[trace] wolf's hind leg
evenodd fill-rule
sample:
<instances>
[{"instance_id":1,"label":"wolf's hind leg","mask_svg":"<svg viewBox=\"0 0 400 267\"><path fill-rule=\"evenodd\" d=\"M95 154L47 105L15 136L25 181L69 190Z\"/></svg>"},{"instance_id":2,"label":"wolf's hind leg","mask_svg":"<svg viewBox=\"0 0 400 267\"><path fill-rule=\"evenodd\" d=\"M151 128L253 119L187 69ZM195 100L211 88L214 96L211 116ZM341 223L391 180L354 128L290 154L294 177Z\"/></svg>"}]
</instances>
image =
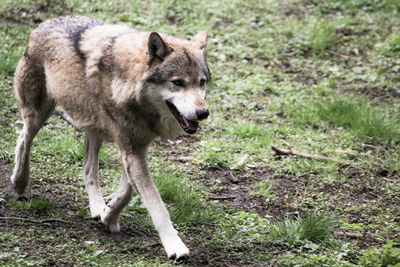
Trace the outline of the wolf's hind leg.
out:
<instances>
[{"instance_id":1,"label":"wolf's hind leg","mask_svg":"<svg viewBox=\"0 0 400 267\"><path fill-rule=\"evenodd\" d=\"M19 197L22 196L28 183L29 177L29 155L33 140L37 133L54 110L55 104L53 100L47 95L43 70L30 64L24 56L20 61L16 70L14 81L15 91L20 104L21 113L24 124L23 128L18 139L15 151L15 164L13 173L11 177L11 181Z\"/></svg>"},{"instance_id":2,"label":"wolf's hind leg","mask_svg":"<svg viewBox=\"0 0 400 267\"><path fill-rule=\"evenodd\" d=\"M119 217L120 213L122 210L128 203L131 200L133 191L132 186L129 184L127 175L125 169L123 169L120 182L120 186L113 199L108 203L108 207L102 215L101 222L105 225L107 230L111 232L120 232Z\"/></svg>"},{"instance_id":3,"label":"wolf's hind leg","mask_svg":"<svg viewBox=\"0 0 400 267\"><path fill-rule=\"evenodd\" d=\"M86 137L86 141L85 156L83 166L83 173L84 177L85 185L89 198L89 205L91 213L91 218L100 218L106 207L100 188L98 177L98 167L99 163L98 156L102 143L102 141L95 133L87 132Z\"/></svg>"}]
</instances>

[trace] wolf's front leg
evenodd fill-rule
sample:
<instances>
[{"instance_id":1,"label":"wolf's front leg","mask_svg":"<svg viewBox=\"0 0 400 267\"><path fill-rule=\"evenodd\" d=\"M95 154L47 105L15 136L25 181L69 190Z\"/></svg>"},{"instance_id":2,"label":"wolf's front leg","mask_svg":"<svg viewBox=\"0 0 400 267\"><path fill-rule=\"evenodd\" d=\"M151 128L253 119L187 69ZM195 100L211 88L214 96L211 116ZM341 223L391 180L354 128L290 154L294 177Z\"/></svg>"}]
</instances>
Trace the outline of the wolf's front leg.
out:
<instances>
[{"instance_id":1,"label":"wolf's front leg","mask_svg":"<svg viewBox=\"0 0 400 267\"><path fill-rule=\"evenodd\" d=\"M83 173L85 182L85 186L88 193L89 199L89 204L92 218L101 218L101 214L103 213L106 208L106 206L101 193L100 186L98 179L98 168L99 162L98 155L102 144L102 140L94 133L88 132L86 134L86 141L85 156L83 166Z\"/></svg>"},{"instance_id":2,"label":"wolf's front leg","mask_svg":"<svg viewBox=\"0 0 400 267\"><path fill-rule=\"evenodd\" d=\"M169 214L151 177L147 165L145 155L145 150L137 152L134 154L126 154L122 153L122 161L130 183L135 184L144 205L147 209L152 219L154 225L157 230L163 246L167 254L168 258L179 261L189 257L189 251L188 249L179 237L171 222Z\"/></svg>"}]
</instances>

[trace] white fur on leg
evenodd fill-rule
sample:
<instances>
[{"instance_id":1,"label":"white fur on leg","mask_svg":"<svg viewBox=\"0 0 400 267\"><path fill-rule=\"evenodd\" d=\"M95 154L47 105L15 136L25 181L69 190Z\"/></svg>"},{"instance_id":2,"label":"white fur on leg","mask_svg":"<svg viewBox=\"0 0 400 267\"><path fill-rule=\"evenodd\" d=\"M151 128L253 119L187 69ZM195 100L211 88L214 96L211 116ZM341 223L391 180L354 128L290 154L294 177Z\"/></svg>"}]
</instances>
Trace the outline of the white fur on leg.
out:
<instances>
[{"instance_id":1,"label":"white fur on leg","mask_svg":"<svg viewBox=\"0 0 400 267\"><path fill-rule=\"evenodd\" d=\"M97 180L95 184L93 184L87 185L86 188L88 193L89 199L89 205L92 219L93 218L101 218L101 216L104 211L107 207L101 195L99 186L98 185ZM90 182L90 178L85 180L86 184L88 184L88 179Z\"/></svg>"},{"instance_id":2,"label":"white fur on leg","mask_svg":"<svg viewBox=\"0 0 400 267\"><path fill-rule=\"evenodd\" d=\"M145 152L144 150L142 151L137 151L137 154L122 155L122 159L124 167L130 182L135 184L144 205L148 211L151 217L155 227L159 234L162 243L169 258L177 260L181 260L189 256L189 251L177 234L177 232L174 228L170 219L170 216L153 181L150 176L146 161Z\"/></svg>"},{"instance_id":3,"label":"white fur on leg","mask_svg":"<svg viewBox=\"0 0 400 267\"><path fill-rule=\"evenodd\" d=\"M28 182L29 176L29 160L30 144L32 137L28 135L28 131L24 125L22 130L18 139L17 144L15 151L15 165L13 173L10 179L13 185L13 186L19 197L23 195L26 186Z\"/></svg>"},{"instance_id":4,"label":"white fur on leg","mask_svg":"<svg viewBox=\"0 0 400 267\"><path fill-rule=\"evenodd\" d=\"M175 229L175 233L171 233L161 234L160 232L160 237L161 241L169 259L178 260L185 258L189 256L189 250L179 237L176 232L176 230Z\"/></svg>"},{"instance_id":5,"label":"white fur on leg","mask_svg":"<svg viewBox=\"0 0 400 267\"><path fill-rule=\"evenodd\" d=\"M105 226L105 230L112 233L116 233L120 232L119 215L119 213L115 215L112 211L108 206L106 206L101 214L101 223Z\"/></svg>"},{"instance_id":6,"label":"white fur on leg","mask_svg":"<svg viewBox=\"0 0 400 267\"><path fill-rule=\"evenodd\" d=\"M92 201L88 203L90 204L89 205L91 213L91 217L94 218L101 218L101 215L106 208L106 206L104 202L102 203Z\"/></svg>"},{"instance_id":7,"label":"white fur on leg","mask_svg":"<svg viewBox=\"0 0 400 267\"><path fill-rule=\"evenodd\" d=\"M161 199L162 198L154 197L152 201L148 201L146 205L145 205L149 212L152 217L155 227L159 234L160 239L169 259L178 260L189 257L189 250L180 238L177 231L173 226L168 213Z\"/></svg>"},{"instance_id":8,"label":"white fur on leg","mask_svg":"<svg viewBox=\"0 0 400 267\"><path fill-rule=\"evenodd\" d=\"M92 218L100 218L103 212L106 207L106 205L102 196L98 179L98 155L102 142L97 136L87 132L86 142L86 146L85 157L83 167L84 177L86 190L88 194L89 198L89 205L91 213Z\"/></svg>"}]
</instances>

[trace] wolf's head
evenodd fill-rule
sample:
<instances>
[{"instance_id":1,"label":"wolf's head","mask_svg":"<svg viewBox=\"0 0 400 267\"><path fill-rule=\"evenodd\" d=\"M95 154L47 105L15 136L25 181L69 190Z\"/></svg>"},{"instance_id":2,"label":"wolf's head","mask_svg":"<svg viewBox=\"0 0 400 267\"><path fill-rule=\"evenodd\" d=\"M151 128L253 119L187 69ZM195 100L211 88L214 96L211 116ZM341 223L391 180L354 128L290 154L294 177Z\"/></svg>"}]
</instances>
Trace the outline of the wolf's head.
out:
<instances>
[{"instance_id":1,"label":"wolf's head","mask_svg":"<svg viewBox=\"0 0 400 267\"><path fill-rule=\"evenodd\" d=\"M178 123L181 128L187 133L192 134L196 132L199 125L199 121L208 118L209 112L205 99L211 76L206 60L206 50L207 32L202 31L190 40L184 40L166 35L161 35L155 32L150 33L147 44L146 60L148 65L148 69L145 81L152 90L153 100L158 102L156 105L161 114L168 114L169 117L174 117L174 123Z\"/></svg>"}]
</instances>

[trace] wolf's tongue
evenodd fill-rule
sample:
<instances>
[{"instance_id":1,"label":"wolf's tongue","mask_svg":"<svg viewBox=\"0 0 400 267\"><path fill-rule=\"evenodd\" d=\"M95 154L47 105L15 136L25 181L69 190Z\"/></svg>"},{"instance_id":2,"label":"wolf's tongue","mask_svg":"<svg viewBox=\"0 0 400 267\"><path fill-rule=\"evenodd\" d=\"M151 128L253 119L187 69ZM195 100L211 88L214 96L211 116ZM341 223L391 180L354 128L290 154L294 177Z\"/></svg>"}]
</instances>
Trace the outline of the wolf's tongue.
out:
<instances>
[{"instance_id":1,"label":"wolf's tongue","mask_svg":"<svg viewBox=\"0 0 400 267\"><path fill-rule=\"evenodd\" d=\"M189 121L186 117L182 115L183 120L185 124L185 128L186 127L192 130L197 130L198 126L198 122L196 121Z\"/></svg>"}]
</instances>

